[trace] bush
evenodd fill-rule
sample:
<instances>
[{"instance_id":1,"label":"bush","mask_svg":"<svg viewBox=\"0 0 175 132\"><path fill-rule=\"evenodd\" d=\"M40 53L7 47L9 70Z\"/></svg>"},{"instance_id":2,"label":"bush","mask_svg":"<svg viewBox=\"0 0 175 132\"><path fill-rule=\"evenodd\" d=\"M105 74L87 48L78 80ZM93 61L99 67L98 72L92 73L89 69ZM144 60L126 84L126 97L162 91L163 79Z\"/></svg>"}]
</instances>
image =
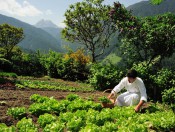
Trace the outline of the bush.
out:
<instances>
[{"instance_id":1,"label":"bush","mask_svg":"<svg viewBox=\"0 0 175 132\"><path fill-rule=\"evenodd\" d=\"M62 73L62 77L65 79L71 80L74 81L78 80L82 81L87 80L88 76L89 70L87 67L88 63L90 63L90 57L86 55L85 56L85 51L82 49L78 49L77 51L73 52L74 51L69 51L68 53L64 55L63 64L63 65L58 64L59 69L58 67L57 69L58 73ZM62 70L63 69L65 70Z\"/></svg>"},{"instance_id":2,"label":"bush","mask_svg":"<svg viewBox=\"0 0 175 132\"><path fill-rule=\"evenodd\" d=\"M124 73L118 69L118 68L113 65L104 65L100 64L96 63L98 64L93 64L90 69L90 73L91 72L89 77L89 81L92 86L97 90L104 90L108 88L112 88L119 83L122 78L123 76L124 78Z\"/></svg>"},{"instance_id":3,"label":"bush","mask_svg":"<svg viewBox=\"0 0 175 132\"><path fill-rule=\"evenodd\" d=\"M175 87L175 79L174 81L175 76L174 72L172 70L161 68L163 69L156 69L153 65L145 66L144 63L139 63L141 64L134 64L133 67L138 73L138 76L144 81L147 91L148 97L151 99L157 100L161 101L162 100L161 93L163 91L166 89L170 89L171 87Z\"/></svg>"},{"instance_id":4,"label":"bush","mask_svg":"<svg viewBox=\"0 0 175 132\"><path fill-rule=\"evenodd\" d=\"M35 53L28 54L24 53L22 55L18 56L14 56L12 57L13 67L13 71L19 75L32 76L39 77L44 75L46 71L39 61L39 55Z\"/></svg>"},{"instance_id":5,"label":"bush","mask_svg":"<svg viewBox=\"0 0 175 132\"><path fill-rule=\"evenodd\" d=\"M0 58L0 68L1 70L6 72L10 72L12 67L12 63L8 60L4 58Z\"/></svg>"},{"instance_id":6,"label":"bush","mask_svg":"<svg viewBox=\"0 0 175 132\"><path fill-rule=\"evenodd\" d=\"M162 93L162 100L163 102L168 104L171 105L175 104L175 87L173 87L169 89L165 89Z\"/></svg>"}]
</instances>

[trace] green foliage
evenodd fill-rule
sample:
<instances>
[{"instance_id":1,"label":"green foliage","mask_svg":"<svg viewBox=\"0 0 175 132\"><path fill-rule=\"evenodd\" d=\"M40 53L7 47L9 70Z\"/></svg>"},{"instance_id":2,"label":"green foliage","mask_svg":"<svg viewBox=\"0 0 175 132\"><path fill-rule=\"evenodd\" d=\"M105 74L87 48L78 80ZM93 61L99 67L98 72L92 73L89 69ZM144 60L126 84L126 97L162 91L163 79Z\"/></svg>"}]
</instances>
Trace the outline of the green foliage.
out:
<instances>
[{"instance_id":1,"label":"green foliage","mask_svg":"<svg viewBox=\"0 0 175 132\"><path fill-rule=\"evenodd\" d=\"M16 128L13 126L9 126L11 127L6 126L6 124L2 123L0 123L0 132L16 132Z\"/></svg>"},{"instance_id":2,"label":"green foliage","mask_svg":"<svg viewBox=\"0 0 175 132\"><path fill-rule=\"evenodd\" d=\"M5 52L5 58L7 59L11 59L11 54L14 47L22 40L24 36L23 35L23 29L21 28L17 28L13 26L7 24L4 24L0 25L0 46L4 48Z\"/></svg>"},{"instance_id":3,"label":"green foliage","mask_svg":"<svg viewBox=\"0 0 175 132\"><path fill-rule=\"evenodd\" d=\"M8 77L17 78L18 77L16 73L4 72L0 72L0 77Z\"/></svg>"},{"instance_id":4,"label":"green foliage","mask_svg":"<svg viewBox=\"0 0 175 132\"><path fill-rule=\"evenodd\" d=\"M139 74L138 76L143 80L146 87L148 96L150 99L159 100L161 101L162 100L161 91L162 93L165 89L169 89L175 86L175 80L174 82L175 75L173 71L172 70L164 69L155 69L155 67L154 65L150 65L146 67L145 64L141 63L137 64L133 64L133 66L132 68L136 70Z\"/></svg>"},{"instance_id":5,"label":"green foliage","mask_svg":"<svg viewBox=\"0 0 175 132\"><path fill-rule=\"evenodd\" d=\"M76 41L80 42L80 44L84 45L90 52L92 57L92 61L95 62L97 57L103 54L104 53L104 49L108 47L110 38L115 31L115 27L113 23L109 18L108 13L110 9L110 6L103 5L102 2L105 0L99 0L95 1L89 0L85 0L81 2L77 2L77 3L73 5L70 5L69 9L66 11L65 16L66 20L64 21L66 25L66 26L62 31L62 33L63 37L70 41Z\"/></svg>"},{"instance_id":6,"label":"green foliage","mask_svg":"<svg viewBox=\"0 0 175 132\"><path fill-rule=\"evenodd\" d=\"M85 50L81 49L77 49L79 50L74 51L76 52L70 51L64 55L64 57L63 61L65 65L65 73L64 78L75 81L78 80L86 80L89 72L89 69L87 68L88 62L89 64L91 60L89 56L85 54ZM58 67L58 71L59 73L59 69Z\"/></svg>"},{"instance_id":7,"label":"green foliage","mask_svg":"<svg viewBox=\"0 0 175 132\"><path fill-rule=\"evenodd\" d=\"M64 131L64 127L65 127L64 123L61 123L57 121L56 122L52 122L51 124L46 125L46 126L43 130L43 132L63 132Z\"/></svg>"},{"instance_id":8,"label":"green foliage","mask_svg":"<svg viewBox=\"0 0 175 132\"><path fill-rule=\"evenodd\" d=\"M134 110L134 106L130 107L117 107L117 106L112 109L107 108L103 109L97 109L96 105L102 106L98 103L86 100L80 98L70 101L66 99L59 101L48 97L47 101L42 102L39 108L42 109L43 105L47 111L44 115L40 115L38 119L37 117L36 123L38 123L37 128L33 123L31 118L28 119L24 118L19 121L16 126L18 132L23 132L30 131L34 132L39 130L43 130L45 132L52 132L59 131L57 132L70 131L82 132L91 131L97 132L101 131L103 132L112 131L117 131L121 132L126 131L137 131L141 132L150 131L170 131L174 130L175 126L175 115L171 109L166 109L158 103L155 105L149 105L146 110L146 113L136 113ZM13 126L8 127L4 124L0 124L0 131L15 131L15 127ZM60 111L60 113L55 115L55 111L56 109ZM34 113L30 113L32 117ZM29 106L31 106L36 103L34 103ZM62 109L64 105L64 110Z\"/></svg>"},{"instance_id":9,"label":"green foliage","mask_svg":"<svg viewBox=\"0 0 175 132\"><path fill-rule=\"evenodd\" d=\"M34 94L30 96L30 100L33 102L37 103L41 103L46 102L49 98L45 96L42 96L38 94Z\"/></svg>"},{"instance_id":10,"label":"green foliage","mask_svg":"<svg viewBox=\"0 0 175 132\"><path fill-rule=\"evenodd\" d=\"M38 129L37 128L33 123L31 118L26 119L26 118L21 119L23 120L18 121L17 125L15 126L17 127L19 132L38 132Z\"/></svg>"},{"instance_id":11,"label":"green foliage","mask_svg":"<svg viewBox=\"0 0 175 132\"><path fill-rule=\"evenodd\" d=\"M66 96L66 99L70 101L72 101L76 99L81 98L76 94L70 94Z\"/></svg>"},{"instance_id":12,"label":"green foliage","mask_svg":"<svg viewBox=\"0 0 175 132\"><path fill-rule=\"evenodd\" d=\"M114 65L118 64L117 63L121 61L121 57L120 57L113 53L110 54L101 62L106 64L110 63Z\"/></svg>"},{"instance_id":13,"label":"green foliage","mask_svg":"<svg viewBox=\"0 0 175 132\"><path fill-rule=\"evenodd\" d=\"M8 60L4 58L0 58L0 69L6 72L10 72L12 67L12 63Z\"/></svg>"},{"instance_id":14,"label":"green foliage","mask_svg":"<svg viewBox=\"0 0 175 132\"><path fill-rule=\"evenodd\" d=\"M40 115L37 122L38 122L41 127L44 128L47 124L51 124L51 123L56 121L56 117L51 114L45 113L44 115Z\"/></svg>"},{"instance_id":15,"label":"green foliage","mask_svg":"<svg viewBox=\"0 0 175 132\"><path fill-rule=\"evenodd\" d=\"M65 54L64 58L63 55L59 53L52 51L51 51L47 54L43 55L40 59L41 64L44 66L47 71L47 72L50 77L66 79L67 80L75 81L79 80L83 81L87 79L88 70L86 67L88 61L85 55L82 55L82 53L77 51L78 52L73 52ZM76 54L80 53L79 56ZM85 59L80 59L83 58ZM79 57L81 58L78 58Z\"/></svg>"},{"instance_id":16,"label":"green foliage","mask_svg":"<svg viewBox=\"0 0 175 132\"><path fill-rule=\"evenodd\" d=\"M108 88L114 87L117 83L119 83L121 79L123 76L123 72L119 70L116 66L112 65L106 65L98 64L99 63L92 65L90 69L90 74L89 81L90 83L95 89L100 90L104 90Z\"/></svg>"},{"instance_id":17,"label":"green foliage","mask_svg":"<svg viewBox=\"0 0 175 132\"><path fill-rule=\"evenodd\" d=\"M174 83L175 76L174 72L172 70L166 69L162 68L164 69L159 70L156 74L151 76L151 77L153 80L155 84L154 86L157 86L159 89L160 90L168 89L175 86L175 81Z\"/></svg>"},{"instance_id":18,"label":"green foliage","mask_svg":"<svg viewBox=\"0 0 175 132\"><path fill-rule=\"evenodd\" d=\"M103 103L110 103L111 101L105 96L101 96L103 97L99 97L98 100Z\"/></svg>"},{"instance_id":19,"label":"green foliage","mask_svg":"<svg viewBox=\"0 0 175 132\"><path fill-rule=\"evenodd\" d=\"M154 61L154 60L159 58L159 62L164 58L173 54L174 50L174 43L175 29L174 25L175 21L175 16L171 13L167 13L162 15L158 15L153 17L149 17L139 18L132 16L131 12L128 12L125 7L122 7L120 3L115 3L113 8L110 13L111 17L114 21L120 32L119 35L122 41L122 49L121 47L123 57L126 61L130 67L132 63L136 63L145 61L147 66L148 65Z\"/></svg>"},{"instance_id":20,"label":"green foliage","mask_svg":"<svg viewBox=\"0 0 175 132\"><path fill-rule=\"evenodd\" d=\"M7 114L11 116L16 119L20 119L24 117L25 116L26 116L27 111L25 107L12 107L14 108L10 108L7 110Z\"/></svg>"},{"instance_id":21,"label":"green foliage","mask_svg":"<svg viewBox=\"0 0 175 132\"><path fill-rule=\"evenodd\" d=\"M61 74L57 72L57 64L62 64L60 65L64 64L62 62L62 56L61 54L50 50L48 54L43 54L45 55L41 56L40 61L40 63L44 66L47 71L47 74L51 77L59 77L58 73L59 74Z\"/></svg>"},{"instance_id":22,"label":"green foliage","mask_svg":"<svg viewBox=\"0 0 175 132\"><path fill-rule=\"evenodd\" d=\"M45 74L46 72L46 71L43 65L41 65L40 60L41 55L39 51L35 53L21 53L17 54L12 57L13 67L13 71L19 75L32 76L39 77Z\"/></svg>"},{"instance_id":23,"label":"green foliage","mask_svg":"<svg viewBox=\"0 0 175 132\"><path fill-rule=\"evenodd\" d=\"M54 90L71 91L71 92L78 91L82 91L86 92L90 91L94 91L94 88L90 87L86 84L80 83L76 83L75 82L76 86L72 86L71 83L69 86L69 82L70 84L71 82L56 81L56 79L51 79L50 81L48 80L42 80L42 81L34 79L26 78L23 79L19 77L18 76L19 80L16 80L15 85L16 87L20 88L24 88L26 87L34 89L43 89Z\"/></svg>"},{"instance_id":24,"label":"green foliage","mask_svg":"<svg viewBox=\"0 0 175 132\"><path fill-rule=\"evenodd\" d=\"M162 93L162 100L165 104L166 103L170 105L174 105L175 103L175 87L173 87L169 89L165 89ZM175 106L173 106L174 107L175 109Z\"/></svg>"},{"instance_id":25,"label":"green foliage","mask_svg":"<svg viewBox=\"0 0 175 132\"><path fill-rule=\"evenodd\" d=\"M163 2L165 0L150 0L152 4L158 5L159 4Z\"/></svg>"}]
</instances>

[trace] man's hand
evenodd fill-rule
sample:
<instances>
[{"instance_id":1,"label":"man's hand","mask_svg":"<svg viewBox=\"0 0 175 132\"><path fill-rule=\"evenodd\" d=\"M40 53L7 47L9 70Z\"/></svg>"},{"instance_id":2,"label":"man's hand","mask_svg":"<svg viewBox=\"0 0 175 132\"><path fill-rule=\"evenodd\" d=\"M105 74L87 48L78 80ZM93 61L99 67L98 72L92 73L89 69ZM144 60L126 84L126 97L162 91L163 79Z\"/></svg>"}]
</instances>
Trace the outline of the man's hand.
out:
<instances>
[{"instance_id":1,"label":"man's hand","mask_svg":"<svg viewBox=\"0 0 175 132\"><path fill-rule=\"evenodd\" d=\"M137 106L134 108L136 113L140 111L140 107L138 106Z\"/></svg>"},{"instance_id":2,"label":"man's hand","mask_svg":"<svg viewBox=\"0 0 175 132\"><path fill-rule=\"evenodd\" d=\"M114 96L113 92L112 94L111 92L108 96L108 98L111 102L112 103L113 103L114 105L115 101L116 100L112 99L112 96Z\"/></svg>"},{"instance_id":3,"label":"man's hand","mask_svg":"<svg viewBox=\"0 0 175 132\"><path fill-rule=\"evenodd\" d=\"M138 105L134 108L135 110L135 112L139 112L141 108L141 107L144 103L146 101L141 100Z\"/></svg>"}]
</instances>

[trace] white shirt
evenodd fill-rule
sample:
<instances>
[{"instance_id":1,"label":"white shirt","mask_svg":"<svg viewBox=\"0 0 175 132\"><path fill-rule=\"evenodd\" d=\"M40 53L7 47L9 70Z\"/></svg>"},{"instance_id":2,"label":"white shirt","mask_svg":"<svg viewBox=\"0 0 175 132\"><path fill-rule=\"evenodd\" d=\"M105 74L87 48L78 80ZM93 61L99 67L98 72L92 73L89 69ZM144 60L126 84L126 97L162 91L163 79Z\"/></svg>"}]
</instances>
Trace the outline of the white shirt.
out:
<instances>
[{"instance_id":1,"label":"white shirt","mask_svg":"<svg viewBox=\"0 0 175 132\"><path fill-rule=\"evenodd\" d=\"M137 77L136 76L136 80L132 83L129 83L128 78L129 77L126 77L122 79L118 85L116 85L112 91L112 93L116 94L115 93L115 92L118 93L121 89L125 88L127 91L128 92L132 93L136 93L140 94L140 98L141 96L140 100L145 100L143 101L147 102L147 98L146 89L144 84L141 78Z\"/></svg>"}]
</instances>

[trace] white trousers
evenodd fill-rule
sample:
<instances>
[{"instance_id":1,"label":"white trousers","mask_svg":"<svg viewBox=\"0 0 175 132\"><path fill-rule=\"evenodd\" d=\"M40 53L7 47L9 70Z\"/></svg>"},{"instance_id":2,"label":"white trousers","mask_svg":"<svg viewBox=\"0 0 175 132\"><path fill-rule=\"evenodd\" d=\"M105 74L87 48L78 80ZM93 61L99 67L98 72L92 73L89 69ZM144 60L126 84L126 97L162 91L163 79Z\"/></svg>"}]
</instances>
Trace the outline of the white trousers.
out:
<instances>
[{"instance_id":1,"label":"white trousers","mask_svg":"<svg viewBox=\"0 0 175 132\"><path fill-rule=\"evenodd\" d=\"M120 106L130 106L137 105L138 104L140 100L140 96L139 93L134 93L127 92L120 94L117 98L114 105L117 106L115 105Z\"/></svg>"}]
</instances>

